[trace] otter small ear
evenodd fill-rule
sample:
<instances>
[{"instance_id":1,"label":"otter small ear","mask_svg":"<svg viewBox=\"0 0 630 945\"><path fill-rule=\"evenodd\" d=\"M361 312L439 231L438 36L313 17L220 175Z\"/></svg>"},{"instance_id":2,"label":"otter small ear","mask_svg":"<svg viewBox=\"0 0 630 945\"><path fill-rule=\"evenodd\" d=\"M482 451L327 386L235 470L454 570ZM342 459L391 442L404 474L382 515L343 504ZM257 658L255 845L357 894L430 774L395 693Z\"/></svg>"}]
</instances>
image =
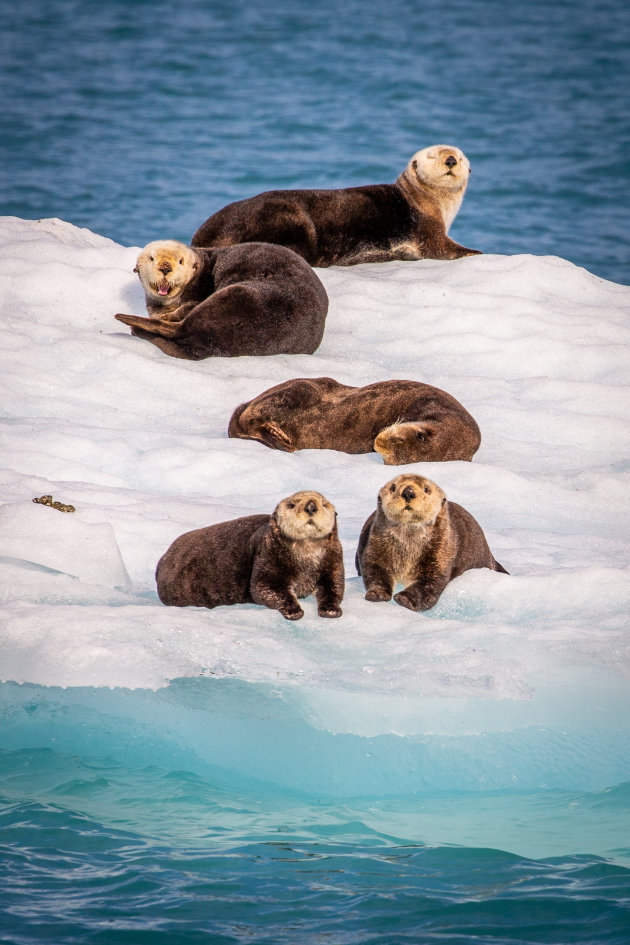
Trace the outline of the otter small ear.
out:
<instances>
[{"instance_id":1,"label":"otter small ear","mask_svg":"<svg viewBox=\"0 0 630 945\"><path fill-rule=\"evenodd\" d=\"M416 159L415 158L412 162L412 166L414 170L416 170L418 165L418 163Z\"/></svg>"},{"instance_id":2,"label":"otter small ear","mask_svg":"<svg viewBox=\"0 0 630 945\"><path fill-rule=\"evenodd\" d=\"M198 261L195 261L193 264L193 270L199 269L198 268Z\"/></svg>"},{"instance_id":3,"label":"otter small ear","mask_svg":"<svg viewBox=\"0 0 630 945\"><path fill-rule=\"evenodd\" d=\"M441 508L443 508L446 504L447 500L446 497L443 497L441 504Z\"/></svg>"},{"instance_id":4,"label":"otter small ear","mask_svg":"<svg viewBox=\"0 0 630 945\"><path fill-rule=\"evenodd\" d=\"M135 273L138 273L139 271L137 264L132 271Z\"/></svg>"}]
</instances>

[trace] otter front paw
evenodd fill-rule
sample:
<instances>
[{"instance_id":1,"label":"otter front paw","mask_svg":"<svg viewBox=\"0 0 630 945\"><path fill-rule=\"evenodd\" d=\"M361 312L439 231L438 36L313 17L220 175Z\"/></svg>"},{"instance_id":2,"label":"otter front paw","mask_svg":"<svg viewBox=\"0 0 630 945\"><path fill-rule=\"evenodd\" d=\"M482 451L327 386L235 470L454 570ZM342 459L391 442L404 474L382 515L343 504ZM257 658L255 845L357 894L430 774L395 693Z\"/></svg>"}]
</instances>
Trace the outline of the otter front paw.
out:
<instances>
[{"instance_id":1,"label":"otter front paw","mask_svg":"<svg viewBox=\"0 0 630 945\"><path fill-rule=\"evenodd\" d=\"M280 612L285 619L290 620L298 620L302 618L304 614L303 609L298 605L293 606L289 606L282 608L280 608Z\"/></svg>"},{"instance_id":2,"label":"otter front paw","mask_svg":"<svg viewBox=\"0 0 630 945\"><path fill-rule=\"evenodd\" d=\"M384 588L375 587L368 589L365 595L365 599L369 601L376 602L388 601L391 600L391 592Z\"/></svg>"},{"instance_id":3,"label":"otter front paw","mask_svg":"<svg viewBox=\"0 0 630 945\"><path fill-rule=\"evenodd\" d=\"M423 603L421 595L419 593L409 589L406 589L394 595L394 601L400 605L414 611L418 611L427 609L426 605Z\"/></svg>"},{"instance_id":4,"label":"otter front paw","mask_svg":"<svg viewBox=\"0 0 630 945\"><path fill-rule=\"evenodd\" d=\"M336 618L342 616L342 611L340 607L336 606L326 606L318 609L318 613L320 617L331 618Z\"/></svg>"}]
</instances>

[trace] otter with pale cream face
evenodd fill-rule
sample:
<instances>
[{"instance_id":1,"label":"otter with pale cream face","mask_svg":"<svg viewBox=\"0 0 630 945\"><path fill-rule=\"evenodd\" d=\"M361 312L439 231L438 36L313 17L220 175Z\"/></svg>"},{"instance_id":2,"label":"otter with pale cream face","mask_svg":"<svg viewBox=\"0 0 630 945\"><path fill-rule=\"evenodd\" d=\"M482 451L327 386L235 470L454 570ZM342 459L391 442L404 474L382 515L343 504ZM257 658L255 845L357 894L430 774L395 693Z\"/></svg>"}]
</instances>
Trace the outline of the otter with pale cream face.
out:
<instances>
[{"instance_id":1,"label":"otter with pale cream face","mask_svg":"<svg viewBox=\"0 0 630 945\"><path fill-rule=\"evenodd\" d=\"M213 607L238 603L256 603L279 611L287 620L299 620L304 612L297 599L312 594L316 596L319 616L332 618L342 616L341 603L344 590L344 572L342 551L338 536L335 507L318 492L308 490L298 492L282 500L271 515L253 515L221 523L186 533L176 539L157 564L156 575L158 594L164 605Z\"/></svg>"},{"instance_id":2,"label":"otter with pale cream face","mask_svg":"<svg viewBox=\"0 0 630 945\"><path fill-rule=\"evenodd\" d=\"M328 297L320 280L302 258L286 247L260 243L213 249L194 249L176 241L166 240L149 243L140 253L135 270L143 287L149 318L119 313L115 318L131 327L132 333L152 343L170 356L194 360L215 356L230 357L249 355L313 354L322 340L328 307Z\"/></svg>"},{"instance_id":3,"label":"otter with pale cream face","mask_svg":"<svg viewBox=\"0 0 630 945\"><path fill-rule=\"evenodd\" d=\"M211 216L201 225L192 238L192 246L226 246L253 241L264 241L290 247L313 266L319 267L399 260L437 259L446 260L478 254L477 250L465 248L448 237L447 233L461 205L470 175L470 163L461 150L450 145L434 145L415 153L394 184L367 185L334 190L275 190L229 204Z\"/></svg>"},{"instance_id":4,"label":"otter with pale cream face","mask_svg":"<svg viewBox=\"0 0 630 945\"><path fill-rule=\"evenodd\" d=\"M450 581L469 569L482 568L508 573L493 557L481 527L469 512L455 502L448 502L442 489L429 479L419 475L401 474L383 486L379 492L377 508L366 521L361 532L355 560L358 574L363 577L366 600L377 602L394 600L402 606L415 611L424 611L433 607ZM397 585L403 588L394 594Z\"/></svg>"},{"instance_id":5,"label":"otter with pale cream face","mask_svg":"<svg viewBox=\"0 0 630 945\"><path fill-rule=\"evenodd\" d=\"M228 428L229 437L257 440L270 448L291 452L302 449L330 449L350 453L379 452L388 466L424 461L471 460L480 445L480 432L476 421L454 397L436 387L409 380L388 380L361 387L344 385L329 377L295 379L276 385L234 410Z\"/></svg>"}]
</instances>

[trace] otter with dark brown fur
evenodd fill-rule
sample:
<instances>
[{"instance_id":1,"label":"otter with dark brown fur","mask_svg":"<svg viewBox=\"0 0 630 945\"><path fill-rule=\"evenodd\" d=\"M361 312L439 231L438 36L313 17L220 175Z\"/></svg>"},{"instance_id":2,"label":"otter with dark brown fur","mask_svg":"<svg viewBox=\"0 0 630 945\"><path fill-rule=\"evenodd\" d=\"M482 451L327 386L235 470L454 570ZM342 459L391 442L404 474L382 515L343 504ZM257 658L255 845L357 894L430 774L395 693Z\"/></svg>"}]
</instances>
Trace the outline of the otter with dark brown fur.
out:
<instances>
[{"instance_id":1,"label":"otter with dark brown fur","mask_svg":"<svg viewBox=\"0 0 630 945\"><path fill-rule=\"evenodd\" d=\"M342 615L341 605L344 589L344 572L342 551L338 536L335 507L318 492L300 491L282 500L271 515L253 515L221 523L186 533L176 539L158 563L155 573L159 598L165 605L208 607L241 603L257 603L279 611L288 620L298 620L304 615L297 598L316 594L319 616L334 618Z\"/></svg>"},{"instance_id":2,"label":"otter with dark brown fur","mask_svg":"<svg viewBox=\"0 0 630 945\"><path fill-rule=\"evenodd\" d=\"M114 317L132 327L132 333L152 343L170 356L194 360L215 356L230 357L248 355L313 354L322 340L328 307L328 296L318 277L302 258L286 247L262 243L214 249L194 249L176 241L166 240L149 243L140 253L136 267L143 288L150 318L121 314Z\"/></svg>"},{"instance_id":3,"label":"otter with dark brown fur","mask_svg":"<svg viewBox=\"0 0 630 945\"><path fill-rule=\"evenodd\" d=\"M275 386L236 408L229 423L228 436L257 440L269 447L289 452L301 449L331 449L353 454L375 451L381 454L387 466L423 461L471 460L480 443L480 432L476 421L454 397L430 385L408 380L388 380L361 387L344 385L329 377L293 379Z\"/></svg>"},{"instance_id":4,"label":"otter with dark brown fur","mask_svg":"<svg viewBox=\"0 0 630 945\"><path fill-rule=\"evenodd\" d=\"M418 475L401 474L383 486L379 492L377 510L372 513L362 528L355 560L358 574L362 576L366 590L365 599L376 602L393 600L410 610L423 611L433 607L450 581L469 569L482 568L508 573L493 557L481 527L469 512L455 502L448 502L442 489L430 480ZM402 585L402 590L394 594L396 585Z\"/></svg>"},{"instance_id":5,"label":"otter with dark brown fur","mask_svg":"<svg viewBox=\"0 0 630 945\"><path fill-rule=\"evenodd\" d=\"M226 246L252 241L265 241L290 247L313 266L322 267L394 260L451 259L473 255L479 252L459 245L448 237L447 233L462 203L470 172L469 159L457 148L446 145L435 145L417 152L394 184L369 185L332 190L275 190L229 204L208 218L192 237L192 246Z\"/></svg>"}]
</instances>

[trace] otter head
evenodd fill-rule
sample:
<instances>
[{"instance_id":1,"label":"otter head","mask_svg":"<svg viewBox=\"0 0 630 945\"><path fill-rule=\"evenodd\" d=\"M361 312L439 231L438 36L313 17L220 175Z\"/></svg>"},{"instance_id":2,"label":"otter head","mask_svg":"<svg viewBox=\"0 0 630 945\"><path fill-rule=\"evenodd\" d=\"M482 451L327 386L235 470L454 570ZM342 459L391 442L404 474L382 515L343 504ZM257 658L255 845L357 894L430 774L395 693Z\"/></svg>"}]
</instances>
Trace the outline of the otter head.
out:
<instances>
[{"instance_id":1,"label":"otter head","mask_svg":"<svg viewBox=\"0 0 630 945\"><path fill-rule=\"evenodd\" d=\"M190 282L198 269L199 259L194 250L182 243L172 240L161 240L148 243L139 254L134 272L137 272L147 297L154 304L162 304L167 306L171 303L176 303L183 290Z\"/></svg>"},{"instance_id":2,"label":"otter head","mask_svg":"<svg viewBox=\"0 0 630 945\"><path fill-rule=\"evenodd\" d=\"M416 462L428 457L431 451L434 429L431 424L413 421L400 421L380 431L374 442L374 450L381 454L386 465L399 465Z\"/></svg>"},{"instance_id":3,"label":"otter head","mask_svg":"<svg viewBox=\"0 0 630 945\"><path fill-rule=\"evenodd\" d=\"M465 189L470 175L470 165L468 160L461 150L455 147L444 145L433 145L415 153L411 159L409 165L413 175L421 182L433 187L448 190L458 190Z\"/></svg>"},{"instance_id":4,"label":"otter head","mask_svg":"<svg viewBox=\"0 0 630 945\"><path fill-rule=\"evenodd\" d=\"M446 497L442 489L429 479L416 474L401 474L384 485L379 492L378 503L386 518L395 524L406 524L432 526L446 503Z\"/></svg>"},{"instance_id":5,"label":"otter head","mask_svg":"<svg viewBox=\"0 0 630 945\"><path fill-rule=\"evenodd\" d=\"M430 190L441 207L445 228L448 230L461 205L471 170L469 161L460 149L452 146L440 144L422 149L413 155L399 181L405 184L413 192Z\"/></svg>"},{"instance_id":6,"label":"otter head","mask_svg":"<svg viewBox=\"0 0 630 945\"><path fill-rule=\"evenodd\" d=\"M315 491L300 491L282 500L274 510L273 517L282 534L292 540L317 539L326 538L335 528L336 514L334 506L319 493Z\"/></svg>"}]
</instances>

